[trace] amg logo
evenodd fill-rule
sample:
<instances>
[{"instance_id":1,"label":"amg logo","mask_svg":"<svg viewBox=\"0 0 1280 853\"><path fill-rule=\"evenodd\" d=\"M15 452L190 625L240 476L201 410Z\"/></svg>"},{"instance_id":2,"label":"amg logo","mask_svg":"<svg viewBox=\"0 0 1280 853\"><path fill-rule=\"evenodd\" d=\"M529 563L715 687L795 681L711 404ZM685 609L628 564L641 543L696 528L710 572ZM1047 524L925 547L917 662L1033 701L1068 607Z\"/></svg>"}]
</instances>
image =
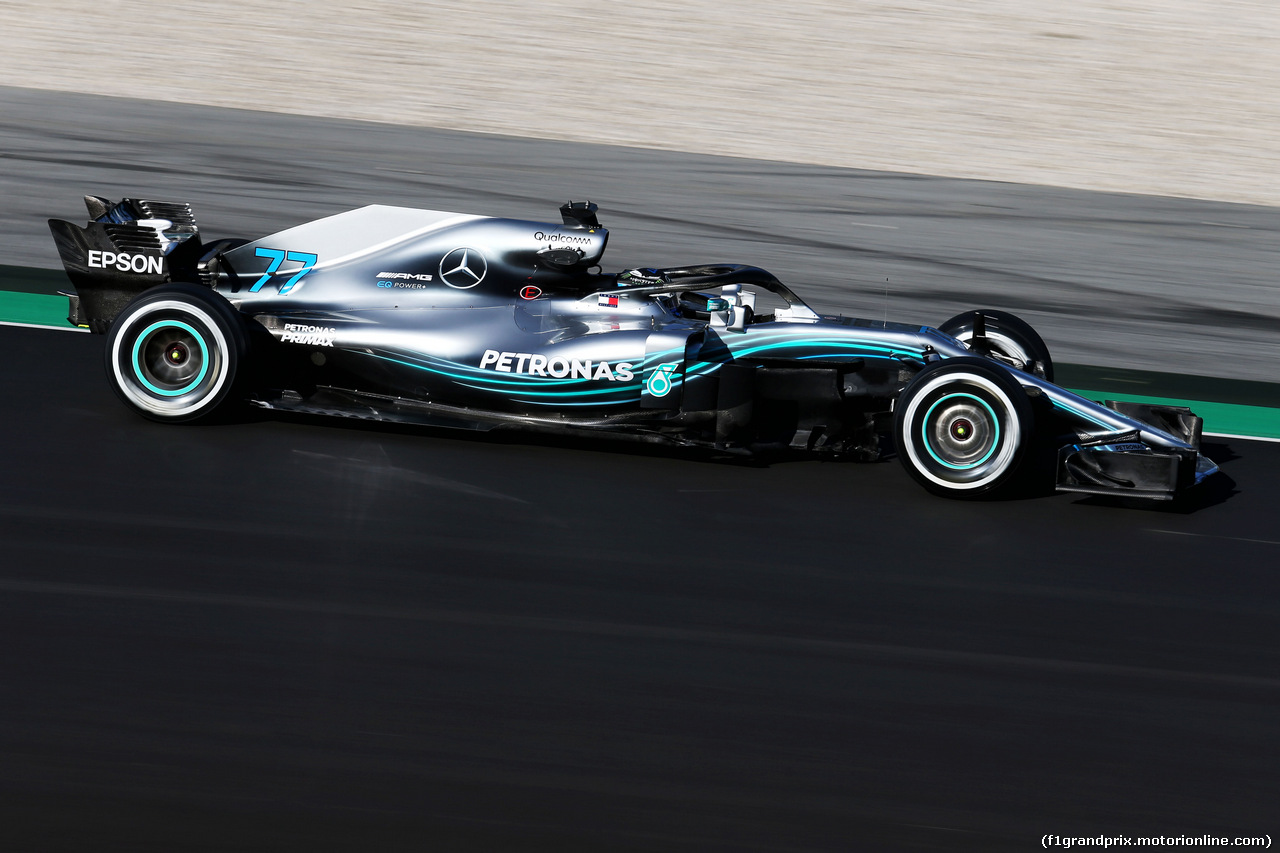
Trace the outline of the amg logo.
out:
<instances>
[{"instance_id":1,"label":"amg logo","mask_svg":"<svg viewBox=\"0 0 1280 853\"><path fill-rule=\"evenodd\" d=\"M164 275L164 262L162 257L142 254L117 253L108 251L96 250L89 250L87 259L89 268L114 268L121 272L145 273L149 274Z\"/></svg>"},{"instance_id":2,"label":"amg logo","mask_svg":"<svg viewBox=\"0 0 1280 853\"><path fill-rule=\"evenodd\" d=\"M502 352L486 349L478 366L483 369L545 377L628 382L634 378L634 363L622 362L612 365L608 361L594 362L590 360L568 359L558 356L550 358L541 354Z\"/></svg>"},{"instance_id":3,"label":"amg logo","mask_svg":"<svg viewBox=\"0 0 1280 853\"><path fill-rule=\"evenodd\" d=\"M376 276L381 279L420 281L433 281L433 276L429 274L396 273L394 272L381 272Z\"/></svg>"},{"instance_id":4,"label":"amg logo","mask_svg":"<svg viewBox=\"0 0 1280 853\"><path fill-rule=\"evenodd\" d=\"M280 341L305 345L333 347L333 339L337 332L337 328L285 323Z\"/></svg>"}]
</instances>

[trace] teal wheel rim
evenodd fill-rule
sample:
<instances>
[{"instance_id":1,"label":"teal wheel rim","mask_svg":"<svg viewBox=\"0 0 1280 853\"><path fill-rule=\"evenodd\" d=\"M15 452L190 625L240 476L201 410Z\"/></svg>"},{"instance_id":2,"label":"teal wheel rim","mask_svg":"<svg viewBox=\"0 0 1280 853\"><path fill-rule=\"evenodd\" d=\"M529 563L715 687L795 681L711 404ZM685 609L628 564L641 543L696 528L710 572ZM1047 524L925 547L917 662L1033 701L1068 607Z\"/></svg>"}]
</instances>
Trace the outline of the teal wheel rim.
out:
<instances>
[{"instance_id":1,"label":"teal wheel rim","mask_svg":"<svg viewBox=\"0 0 1280 853\"><path fill-rule=\"evenodd\" d=\"M928 409L923 419L921 432L925 449L934 462L950 470L968 471L982 467L992 458L1000 444L1000 424L995 412L986 401L971 393L952 393L939 398ZM939 411L945 402L949 404Z\"/></svg>"},{"instance_id":2,"label":"teal wheel rim","mask_svg":"<svg viewBox=\"0 0 1280 853\"><path fill-rule=\"evenodd\" d=\"M155 395L168 398L179 397L198 389L209 374L209 348L202 333L188 323L177 320L162 320L151 324L136 338L132 349L131 364L133 375L146 390Z\"/></svg>"}]
</instances>

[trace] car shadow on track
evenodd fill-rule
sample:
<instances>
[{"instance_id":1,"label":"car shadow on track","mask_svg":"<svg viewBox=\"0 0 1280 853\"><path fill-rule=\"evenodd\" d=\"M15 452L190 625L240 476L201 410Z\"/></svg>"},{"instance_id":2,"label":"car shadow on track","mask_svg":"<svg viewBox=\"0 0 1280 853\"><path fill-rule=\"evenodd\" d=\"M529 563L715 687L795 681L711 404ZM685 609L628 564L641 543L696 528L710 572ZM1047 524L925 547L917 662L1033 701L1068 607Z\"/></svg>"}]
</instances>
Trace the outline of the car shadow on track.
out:
<instances>
[{"instance_id":1,"label":"car shadow on track","mask_svg":"<svg viewBox=\"0 0 1280 853\"><path fill-rule=\"evenodd\" d=\"M1223 442L1203 442L1200 448L1201 453L1220 466L1220 470L1200 484L1168 501L1151 501L1109 496L1088 496L1074 502L1081 505L1126 508L1166 514L1187 515L1215 506L1224 504L1240 493L1236 481L1221 468L1242 458L1231 444Z\"/></svg>"},{"instance_id":2,"label":"car shadow on track","mask_svg":"<svg viewBox=\"0 0 1280 853\"><path fill-rule=\"evenodd\" d=\"M801 453L769 452L753 454L727 452L704 447L684 446L662 441L644 441L622 436L546 433L531 429L501 428L484 431L381 420L342 417L261 409L247 409L219 423L247 424L272 422L302 424L319 428L333 428L386 435L396 435L498 445L519 445L602 453L612 453L750 468L766 468L779 462L793 462L811 458L810 454Z\"/></svg>"},{"instance_id":3,"label":"car shadow on track","mask_svg":"<svg viewBox=\"0 0 1280 853\"><path fill-rule=\"evenodd\" d=\"M546 433L530 429L500 428L485 432L384 420L339 417L245 407L219 420L219 424L289 423L373 433L498 445L517 445L686 461L701 464L758 469L819 459L839 464L874 465L897 463L897 453L890 438L883 440L879 459L872 461L787 449L767 449L753 453L725 451L702 447L682 446L663 441L640 441L624 436ZM1071 502L1079 505L1124 508L1161 513L1188 514L1225 503L1239 493L1234 480L1221 470L1200 485L1166 502L1106 495L1082 495ZM1027 460L1025 474L1007 488L974 499L981 502L1002 503L1031 501L1059 496L1053 487L1056 451ZM1241 458L1230 443L1209 442L1202 445L1201 451L1221 467Z\"/></svg>"}]
</instances>

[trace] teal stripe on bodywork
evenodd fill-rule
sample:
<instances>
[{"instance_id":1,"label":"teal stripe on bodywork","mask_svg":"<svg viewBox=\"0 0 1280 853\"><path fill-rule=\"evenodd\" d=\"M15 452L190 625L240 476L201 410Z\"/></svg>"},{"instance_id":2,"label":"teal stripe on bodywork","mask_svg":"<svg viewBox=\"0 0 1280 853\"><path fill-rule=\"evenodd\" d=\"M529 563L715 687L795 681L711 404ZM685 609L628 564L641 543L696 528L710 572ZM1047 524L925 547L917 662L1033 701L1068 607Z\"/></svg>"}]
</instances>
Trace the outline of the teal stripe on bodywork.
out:
<instances>
[{"instance_id":1,"label":"teal stripe on bodywork","mask_svg":"<svg viewBox=\"0 0 1280 853\"><path fill-rule=\"evenodd\" d=\"M735 359L757 355L761 353L794 348L809 350L820 348L829 348L834 352L812 353L797 357L801 359L818 359L832 357L848 357L859 354L886 357L907 356L917 359L922 357L921 351L885 345L874 341L844 338L827 340L797 337L793 335L773 335L763 338L753 338L753 346L731 347L732 341L726 343L726 347Z\"/></svg>"},{"instance_id":2,"label":"teal stripe on bodywork","mask_svg":"<svg viewBox=\"0 0 1280 853\"><path fill-rule=\"evenodd\" d=\"M1114 426L1104 421L1099 419L1086 410L1068 404L1053 400L1052 405L1056 408L1062 410L1082 419L1086 420L1108 431L1115 430ZM1085 396L1076 392L1078 396Z\"/></svg>"},{"instance_id":3,"label":"teal stripe on bodywork","mask_svg":"<svg viewBox=\"0 0 1280 853\"><path fill-rule=\"evenodd\" d=\"M366 353L372 357L446 377L462 387L483 391L499 391L506 390L528 396L547 397L548 401L521 401L542 405L564 398L593 396L601 398L617 394L628 395L628 399L618 400L601 399L593 402L606 405L615 405L639 400L639 366L633 369L633 380L616 383L618 387L611 387L580 390L539 390L549 385L581 387L585 383L605 380L572 379L551 377L537 377L519 378L520 374L512 375L493 376L491 372L452 362L444 362L465 372L456 372L376 353ZM483 385L471 384L477 382L487 383Z\"/></svg>"},{"instance_id":4,"label":"teal stripe on bodywork","mask_svg":"<svg viewBox=\"0 0 1280 853\"><path fill-rule=\"evenodd\" d=\"M1280 384L1112 368L1059 363L1059 381L1080 396L1091 400L1112 399L1189 407L1205 419L1205 432L1280 440ZM67 299L52 294L70 285L63 272L0 265L0 322L21 323L64 329L75 329L66 320ZM882 353L919 358L920 353L845 341L839 346L846 351L832 354L841 357L855 356L859 348L867 354ZM686 377L704 375L718 369L721 362L697 362L686 369ZM810 346L813 342L774 333L770 337L787 339L765 344L775 350L789 345ZM537 384L556 383L571 384L583 380L537 379ZM437 369L433 371L452 379L468 377ZM419 364L387 358L417 369L432 370ZM808 355L800 358L820 359L831 355ZM478 369L457 365L464 371L479 373ZM523 383L514 382L511 389L518 391ZM502 382L494 377L480 381ZM1121 386L1141 393L1118 390ZM618 392L631 387L628 383Z\"/></svg>"},{"instance_id":5,"label":"teal stripe on bodywork","mask_svg":"<svg viewBox=\"0 0 1280 853\"><path fill-rule=\"evenodd\" d=\"M676 347L646 354L634 360L622 359L605 359L612 366L623 362L631 364L634 378L611 387L582 389L583 384L606 381L601 380L502 373L417 353L367 353L373 357L440 376L470 390L500 392L532 398L516 401L537 405L558 403L565 405L615 405L639 400L640 378L654 365L684 358L684 348ZM879 345L869 341L819 340L777 333L755 339L752 346L739 348L725 347L724 353L733 359L803 347L809 353L801 358L814 359L848 359L860 356L891 357L899 355L920 358L920 352ZM718 361L699 361L685 366L685 380L712 374L724 365ZM595 398L585 402L571 403L570 398ZM825 352L811 353L814 346L825 348Z\"/></svg>"}]
</instances>

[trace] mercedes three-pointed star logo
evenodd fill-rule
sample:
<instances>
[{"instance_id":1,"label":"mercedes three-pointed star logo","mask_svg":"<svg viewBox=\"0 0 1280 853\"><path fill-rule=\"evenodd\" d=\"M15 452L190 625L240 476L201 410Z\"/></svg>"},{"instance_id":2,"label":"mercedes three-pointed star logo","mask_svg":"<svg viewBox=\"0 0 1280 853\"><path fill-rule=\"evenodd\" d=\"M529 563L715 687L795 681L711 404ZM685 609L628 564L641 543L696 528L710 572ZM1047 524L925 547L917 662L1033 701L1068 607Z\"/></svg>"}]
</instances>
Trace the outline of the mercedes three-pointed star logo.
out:
<instances>
[{"instance_id":1,"label":"mercedes three-pointed star logo","mask_svg":"<svg viewBox=\"0 0 1280 853\"><path fill-rule=\"evenodd\" d=\"M459 289L469 289L479 284L487 273L487 262L481 251L467 247L460 247L452 250L444 256L440 264L439 271L441 279L449 286Z\"/></svg>"}]
</instances>

